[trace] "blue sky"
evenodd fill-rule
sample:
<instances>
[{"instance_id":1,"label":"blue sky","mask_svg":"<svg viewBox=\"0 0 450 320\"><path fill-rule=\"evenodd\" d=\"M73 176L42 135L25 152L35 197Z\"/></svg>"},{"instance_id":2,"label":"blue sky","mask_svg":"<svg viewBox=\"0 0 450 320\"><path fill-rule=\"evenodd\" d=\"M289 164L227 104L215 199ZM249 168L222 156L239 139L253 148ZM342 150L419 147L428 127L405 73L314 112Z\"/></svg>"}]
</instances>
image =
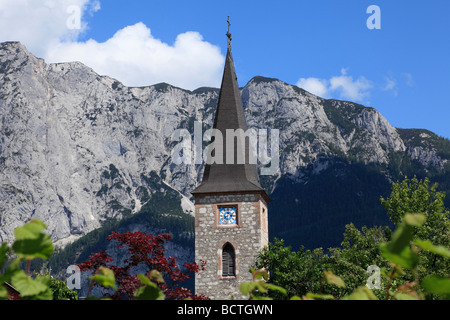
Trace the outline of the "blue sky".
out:
<instances>
[{"instance_id":1,"label":"blue sky","mask_svg":"<svg viewBox=\"0 0 450 320\"><path fill-rule=\"evenodd\" d=\"M378 109L392 125L402 128L425 128L450 139L450 104L447 96L450 92L450 0L413 1L391 0L340 0L219 1L81 0L46 0L22 0L33 4L25 9L12 0L0 0L0 41L13 40L22 41L31 52L51 62L80 60L101 74L107 74L129 85L149 85L163 81L188 89L204 86L219 86L226 47L227 16L230 16L233 52L239 83L242 87L253 77L258 75L275 78L291 84L298 85L323 97L354 101ZM75 4L81 8L81 27L67 30L68 6ZM380 29L368 29L366 22L373 14L366 11L371 4L380 8ZM7 31L1 26L8 23Z\"/></svg>"}]
</instances>

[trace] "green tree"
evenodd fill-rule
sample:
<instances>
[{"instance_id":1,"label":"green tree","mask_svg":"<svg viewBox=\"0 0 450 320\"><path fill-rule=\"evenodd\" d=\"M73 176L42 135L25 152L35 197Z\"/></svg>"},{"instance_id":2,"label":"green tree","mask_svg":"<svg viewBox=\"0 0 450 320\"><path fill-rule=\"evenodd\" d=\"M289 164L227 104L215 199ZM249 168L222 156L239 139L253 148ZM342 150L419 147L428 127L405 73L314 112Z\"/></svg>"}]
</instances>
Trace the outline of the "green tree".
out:
<instances>
[{"instance_id":1,"label":"green tree","mask_svg":"<svg viewBox=\"0 0 450 320\"><path fill-rule=\"evenodd\" d=\"M78 300L78 295L76 291L69 289L65 281L60 280L53 278L52 277L49 286L50 289L53 293L53 300Z\"/></svg>"},{"instance_id":2,"label":"green tree","mask_svg":"<svg viewBox=\"0 0 450 320\"><path fill-rule=\"evenodd\" d=\"M287 296L300 296L310 292L320 292L320 280L328 257L323 253L322 249L316 249L312 251L306 250L302 247L295 253L290 246L285 246L284 240L275 239L267 247L263 248L257 257L255 265L255 269L265 269L270 271L269 283L285 288L287 291ZM279 299L286 298L277 291L273 291L270 296Z\"/></svg>"},{"instance_id":3,"label":"green tree","mask_svg":"<svg viewBox=\"0 0 450 320\"><path fill-rule=\"evenodd\" d=\"M425 215L425 222L419 227L415 227L412 231L414 236L422 240L427 240L435 245L439 245L445 247L450 247L450 229L449 210L445 208L444 204L445 192L437 192L438 184L430 185L429 179L419 180L415 177L412 179L405 178L402 182L393 183L391 194L387 199L381 198L381 202L385 209L391 221L397 225L401 222L406 214L411 213L419 213ZM428 251L421 251L420 263L417 268L420 277L430 274L436 274L442 276L448 276L450 271L448 260L438 254Z\"/></svg>"},{"instance_id":4,"label":"green tree","mask_svg":"<svg viewBox=\"0 0 450 320\"><path fill-rule=\"evenodd\" d=\"M326 268L335 274L340 275L346 285L345 287L333 287L330 293L337 297L341 297L352 292L357 286L365 285L369 275L369 266L376 266L380 268L388 267L389 263L382 257L380 249L380 244L390 239L392 231L387 227L376 227L368 228L364 226L359 230L351 223L346 226L341 247L329 249L328 254L327 264Z\"/></svg>"},{"instance_id":5,"label":"green tree","mask_svg":"<svg viewBox=\"0 0 450 320\"><path fill-rule=\"evenodd\" d=\"M370 293L379 298L391 297L392 292L399 290L408 291L407 287L421 282L425 279L434 283L430 278L446 279L450 277L450 265L447 253L450 246L450 231L449 212L444 205L444 193L437 191L437 184L431 186L428 179L421 181L415 178L406 180L392 184L392 194L386 199L380 199L389 217L396 227L396 232L392 233L388 227L362 227L360 231L352 224L347 224L341 247L329 248L327 254L321 249L310 251L301 250L292 253L291 247L285 247L283 240L276 239L265 249L260 252L255 263L256 269L263 268L270 271L270 282L286 289L288 296L304 296L309 293L330 294L335 298L348 297L356 288L365 286L369 276L368 271L369 266L377 266L382 271L381 288ZM331 272L341 277L346 286L330 286L323 272ZM414 217L423 217L417 222ZM275 297L283 297L275 293ZM405 272L406 268L412 272Z\"/></svg>"},{"instance_id":6,"label":"green tree","mask_svg":"<svg viewBox=\"0 0 450 320\"><path fill-rule=\"evenodd\" d=\"M360 232L353 224L348 224L346 228L341 248L329 248L328 253L324 253L322 249L308 250L301 249L295 252L289 246L285 246L283 240L276 239L260 252L256 259L255 268L266 269L270 272L269 282L286 289L288 296L304 296L312 292L320 294L330 294L337 298L342 297L350 293L357 287L365 284L369 276L368 267L376 264L379 268L389 266L389 262L381 256L379 245L390 238L391 232L389 228L377 227L371 228L363 227ZM324 273L329 271L340 276L347 285L343 286L335 286L329 284ZM283 299L287 297L273 291L271 297Z\"/></svg>"},{"instance_id":7,"label":"green tree","mask_svg":"<svg viewBox=\"0 0 450 320\"><path fill-rule=\"evenodd\" d=\"M445 192L437 192L438 184L436 183L430 186L430 182L427 177L423 180L419 180L415 177L411 179L406 178L400 182L393 183L391 187L391 195L385 200L382 196L380 200L388 215L390 220L396 225L401 222L406 213L420 213L425 215L426 219L426 226L435 227L439 228L431 231L429 227L425 228L425 226L420 229L422 233L420 235L428 237L434 235L439 235L438 231L442 231L443 225L448 226L449 211L445 209L444 204Z\"/></svg>"},{"instance_id":8,"label":"green tree","mask_svg":"<svg viewBox=\"0 0 450 320\"><path fill-rule=\"evenodd\" d=\"M423 214L406 214L397 226L389 241L384 241L376 245L379 249L382 257L390 264L381 274L386 283L378 288L376 293L373 289L363 285L352 287L341 277L328 270L324 270L320 283L319 293L309 292L303 295L290 296L290 300L306 300L329 299L352 300L379 300L380 293L384 293L380 298L389 300L399 300L450 299L450 277L430 274L421 279L417 271L421 257L420 252L430 252L450 260L450 250L442 246L435 245L428 240L418 239L414 234L414 228L424 226L426 218ZM267 270L251 270L253 274L253 281L243 283L240 289L243 294L248 295L250 299L270 299L274 292L289 299L288 292L285 288L258 280L263 277L267 282ZM349 292L342 296L337 296L329 293L333 290L349 288ZM329 286L325 293L321 291L325 286ZM281 252L286 252L285 248L281 248ZM288 251L288 256L292 255ZM410 275L405 278L405 274Z\"/></svg>"}]
</instances>

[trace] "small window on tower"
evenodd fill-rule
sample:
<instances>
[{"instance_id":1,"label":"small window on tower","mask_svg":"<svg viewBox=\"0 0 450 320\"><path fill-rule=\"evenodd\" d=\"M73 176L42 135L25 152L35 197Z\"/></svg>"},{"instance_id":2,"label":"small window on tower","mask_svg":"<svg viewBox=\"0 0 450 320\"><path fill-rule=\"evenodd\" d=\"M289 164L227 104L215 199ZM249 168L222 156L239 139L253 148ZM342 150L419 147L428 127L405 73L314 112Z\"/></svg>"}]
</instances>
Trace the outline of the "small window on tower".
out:
<instances>
[{"instance_id":1,"label":"small window on tower","mask_svg":"<svg viewBox=\"0 0 450 320\"><path fill-rule=\"evenodd\" d=\"M235 252L233 247L230 243L226 243L223 248L222 251L222 275L225 276L235 276Z\"/></svg>"}]
</instances>

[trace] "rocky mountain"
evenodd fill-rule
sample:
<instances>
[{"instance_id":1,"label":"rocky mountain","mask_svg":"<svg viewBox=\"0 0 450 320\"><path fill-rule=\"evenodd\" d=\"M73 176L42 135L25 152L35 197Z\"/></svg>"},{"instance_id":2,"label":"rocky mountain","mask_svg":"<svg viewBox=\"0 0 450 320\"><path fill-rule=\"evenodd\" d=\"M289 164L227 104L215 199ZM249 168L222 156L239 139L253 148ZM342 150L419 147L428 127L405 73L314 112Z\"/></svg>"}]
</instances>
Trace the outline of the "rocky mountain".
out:
<instances>
[{"instance_id":1,"label":"rocky mountain","mask_svg":"<svg viewBox=\"0 0 450 320\"><path fill-rule=\"evenodd\" d=\"M140 212L143 207L164 205L161 195L172 194L177 206L190 215L193 209L190 192L198 183L204 166L196 164L173 164L171 153L177 142L172 140L172 133L183 128L194 134L194 122L201 122L203 130L211 127L219 90L215 88L200 88L191 92L163 83L145 87L127 87L111 77L98 75L95 71L78 62L50 64L34 56L19 42L0 43L0 241L12 241L14 228L34 217L43 220L56 243L65 244L98 228L111 219L121 219ZM279 168L274 175L261 176L262 183L273 199L269 207L272 236L280 235L292 240L315 244L309 234L326 234L337 225L336 233L342 234L342 226L349 222L376 223L383 221L379 209L372 210L380 195L389 191L389 183L405 174L432 175L439 181L448 181L450 142L426 130L395 129L377 110L351 102L320 98L302 89L275 79L255 77L242 90L242 98L248 124L254 128L278 129L280 133L280 155Z\"/></svg>"}]
</instances>

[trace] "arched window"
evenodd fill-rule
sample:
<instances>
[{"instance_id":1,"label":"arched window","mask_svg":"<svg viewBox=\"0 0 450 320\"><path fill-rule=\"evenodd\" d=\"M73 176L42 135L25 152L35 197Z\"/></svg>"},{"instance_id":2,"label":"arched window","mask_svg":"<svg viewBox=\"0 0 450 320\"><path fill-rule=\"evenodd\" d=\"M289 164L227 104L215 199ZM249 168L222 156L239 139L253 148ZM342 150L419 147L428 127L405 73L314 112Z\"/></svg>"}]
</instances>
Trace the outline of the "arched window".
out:
<instances>
[{"instance_id":1,"label":"arched window","mask_svg":"<svg viewBox=\"0 0 450 320\"><path fill-rule=\"evenodd\" d=\"M228 242L223 246L222 251L222 275L225 276L235 276L235 252L233 246Z\"/></svg>"}]
</instances>

